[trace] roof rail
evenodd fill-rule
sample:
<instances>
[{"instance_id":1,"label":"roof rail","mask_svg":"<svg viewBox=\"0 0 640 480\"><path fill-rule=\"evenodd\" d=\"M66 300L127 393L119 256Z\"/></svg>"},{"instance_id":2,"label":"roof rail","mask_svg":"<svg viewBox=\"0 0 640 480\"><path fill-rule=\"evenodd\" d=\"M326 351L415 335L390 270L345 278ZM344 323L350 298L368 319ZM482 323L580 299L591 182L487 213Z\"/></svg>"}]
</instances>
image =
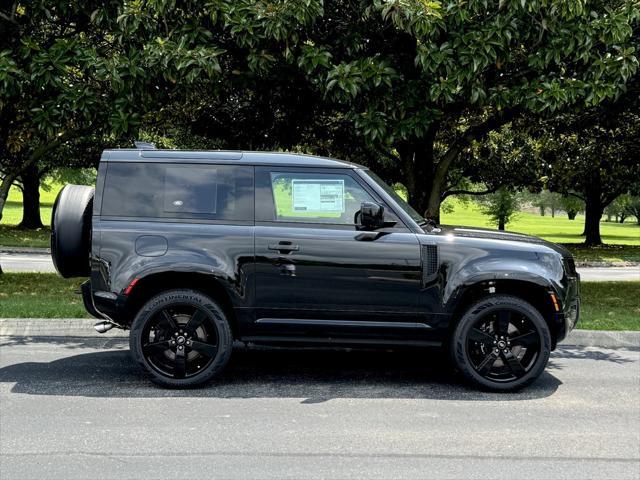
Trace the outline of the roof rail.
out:
<instances>
[{"instance_id":1,"label":"roof rail","mask_svg":"<svg viewBox=\"0 0 640 480\"><path fill-rule=\"evenodd\" d=\"M138 141L134 141L134 144L137 149L142 150L155 150L156 148L154 144L149 142Z\"/></svg>"}]
</instances>

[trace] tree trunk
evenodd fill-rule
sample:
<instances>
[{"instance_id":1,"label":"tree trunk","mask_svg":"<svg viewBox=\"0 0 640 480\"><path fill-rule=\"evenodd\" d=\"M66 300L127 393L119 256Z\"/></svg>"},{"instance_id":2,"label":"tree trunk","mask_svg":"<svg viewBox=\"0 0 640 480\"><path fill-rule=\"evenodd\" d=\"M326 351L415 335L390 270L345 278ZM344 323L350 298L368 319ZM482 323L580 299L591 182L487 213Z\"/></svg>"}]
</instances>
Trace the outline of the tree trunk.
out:
<instances>
[{"instance_id":1,"label":"tree trunk","mask_svg":"<svg viewBox=\"0 0 640 480\"><path fill-rule=\"evenodd\" d=\"M21 176L23 187L23 218L20 227L28 229L35 229L43 227L40 211L40 195L39 191L40 181L40 175L36 165L32 164L22 172Z\"/></svg>"},{"instance_id":2,"label":"tree trunk","mask_svg":"<svg viewBox=\"0 0 640 480\"><path fill-rule=\"evenodd\" d=\"M498 230L503 231L505 230L505 222L504 218L501 217L500 219L499 217Z\"/></svg>"},{"instance_id":3,"label":"tree trunk","mask_svg":"<svg viewBox=\"0 0 640 480\"><path fill-rule=\"evenodd\" d=\"M600 221L603 214L603 209L600 192L600 188L593 188L586 192L585 213L585 225L584 232L586 245L601 245L602 241L600 233Z\"/></svg>"},{"instance_id":4,"label":"tree trunk","mask_svg":"<svg viewBox=\"0 0 640 480\"><path fill-rule=\"evenodd\" d=\"M3 216L3 211L10 188L16 178L16 174L7 174L2 180L0 184L0 222Z\"/></svg>"},{"instance_id":5,"label":"tree trunk","mask_svg":"<svg viewBox=\"0 0 640 480\"><path fill-rule=\"evenodd\" d=\"M434 162L433 153L433 143L435 136L435 130L432 132L428 132L425 138L418 141L402 143L396 147L401 159L402 167L403 183L407 189L408 195L408 203L418 212L423 215L429 211L429 201L433 191L434 186L433 175L433 166ZM435 221L439 223L439 203L437 204L436 216L427 216Z\"/></svg>"},{"instance_id":6,"label":"tree trunk","mask_svg":"<svg viewBox=\"0 0 640 480\"><path fill-rule=\"evenodd\" d=\"M541 216L545 216L546 211L545 207L541 205L542 206L539 206L540 217Z\"/></svg>"},{"instance_id":7,"label":"tree trunk","mask_svg":"<svg viewBox=\"0 0 640 480\"><path fill-rule=\"evenodd\" d=\"M575 219L577 215L577 211L570 210L566 212L569 220L575 220Z\"/></svg>"}]
</instances>

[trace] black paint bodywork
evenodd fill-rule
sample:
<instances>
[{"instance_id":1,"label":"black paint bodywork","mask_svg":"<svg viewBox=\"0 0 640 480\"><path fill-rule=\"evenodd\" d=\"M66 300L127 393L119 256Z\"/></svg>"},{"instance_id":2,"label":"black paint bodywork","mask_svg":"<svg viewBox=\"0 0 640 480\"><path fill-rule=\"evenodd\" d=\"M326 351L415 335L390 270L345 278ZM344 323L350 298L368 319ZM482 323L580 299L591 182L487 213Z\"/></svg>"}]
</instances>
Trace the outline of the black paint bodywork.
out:
<instances>
[{"instance_id":1,"label":"black paint bodywork","mask_svg":"<svg viewBox=\"0 0 640 480\"><path fill-rule=\"evenodd\" d=\"M257 152L195 152L148 150L115 150L103 152L96 187L92 229L91 278L82 288L88 312L128 328L142 302L162 289L187 284L217 296L226 307L238 340L269 344L296 343L359 345L440 345L447 341L456 319L472 301L494 293L510 293L524 297L540 310L551 328L555 346L574 326L579 316L579 280L570 253L558 245L524 235L469 228L431 228L417 223L361 166L337 160L301 155ZM243 165L255 169L255 218L242 221L226 221L106 216L102 214L102 195L110 164L118 162L190 164ZM395 224L372 231L364 231L355 225L269 222L270 194L260 175L269 169L330 173L338 171L352 176L378 202Z\"/></svg>"}]
</instances>

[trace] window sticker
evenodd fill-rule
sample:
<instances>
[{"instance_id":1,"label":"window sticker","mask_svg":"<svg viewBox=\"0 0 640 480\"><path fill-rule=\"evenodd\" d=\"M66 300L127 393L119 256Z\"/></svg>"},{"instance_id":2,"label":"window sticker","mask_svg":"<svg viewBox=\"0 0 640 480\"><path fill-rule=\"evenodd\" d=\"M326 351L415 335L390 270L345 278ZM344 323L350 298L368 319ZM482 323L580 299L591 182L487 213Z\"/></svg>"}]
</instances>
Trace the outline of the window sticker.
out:
<instances>
[{"instance_id":1,"label":"window sticker","mask_svg":"<svg viewBox=\"0 0 640 480\"><path fill-rule=\"evenodd\" d=\"M292 179L292 188L293 212L338 212L343 213L345 210L345 196L344 179L329 180L327 179Z\"/></svg>"}]
</instances>

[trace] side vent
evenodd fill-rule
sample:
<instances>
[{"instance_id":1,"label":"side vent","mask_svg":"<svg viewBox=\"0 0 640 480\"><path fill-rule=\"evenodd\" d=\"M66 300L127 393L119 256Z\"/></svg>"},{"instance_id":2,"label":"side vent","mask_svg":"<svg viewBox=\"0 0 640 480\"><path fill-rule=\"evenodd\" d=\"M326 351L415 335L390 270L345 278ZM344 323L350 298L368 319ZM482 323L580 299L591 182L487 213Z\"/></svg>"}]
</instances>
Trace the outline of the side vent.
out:
<instances>
[{"instance_id":1,"label":"side vent","mask_svg":"<svg viewBox=\"0 0 640 480\"><path fill-rule=\"evenodd\" d=\"M434 279L437 274L439 263L437 245L423 245L421 250L422 266L422 280L423 286L425 286Z\"/></svg>"}]
</instances>

